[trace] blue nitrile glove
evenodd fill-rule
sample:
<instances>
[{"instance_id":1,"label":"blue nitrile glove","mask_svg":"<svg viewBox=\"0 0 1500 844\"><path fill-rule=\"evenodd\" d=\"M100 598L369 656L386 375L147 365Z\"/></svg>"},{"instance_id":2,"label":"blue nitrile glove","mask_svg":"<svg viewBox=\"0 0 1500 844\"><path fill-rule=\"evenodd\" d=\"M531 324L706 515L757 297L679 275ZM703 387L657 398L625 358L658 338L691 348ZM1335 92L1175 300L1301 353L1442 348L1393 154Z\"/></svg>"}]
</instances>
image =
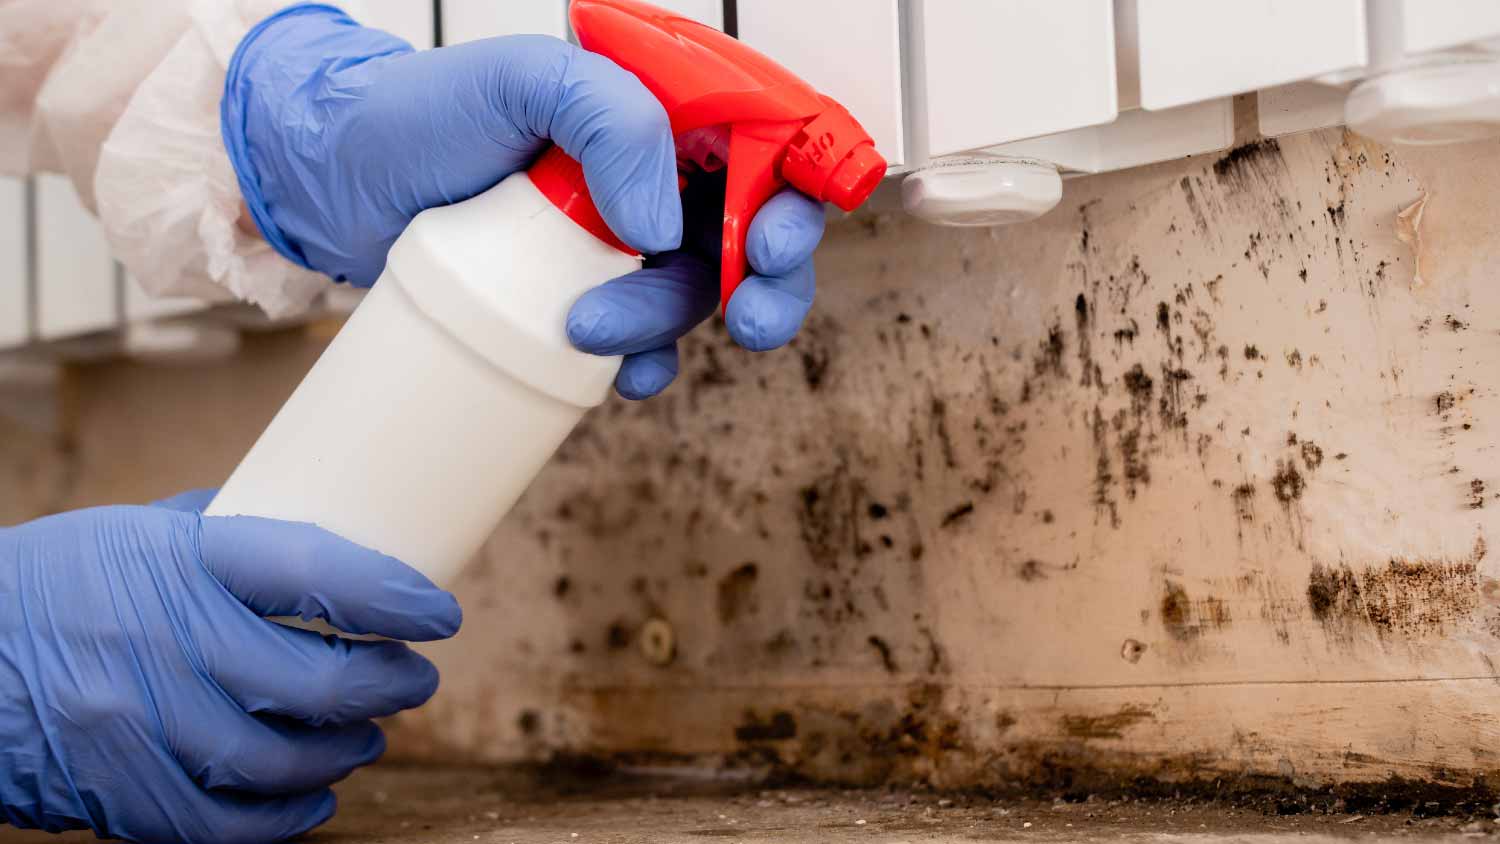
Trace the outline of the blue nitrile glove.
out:
<instances>
[{"instance_id":1,"label":"blue nitrile glove","mask_svg":"<svg viewBox=\"0 0 1500 844\"><path fill-rule=\"evenodd\" d=\"M309 4L290 7L260 23L243 39L229 66L221 109L223 135L248 208L261 233L282 255L299 264L362 287L375 283L394 240L420 210L468 199L525 167L553 141L582 163L591 194L608 224L626 243L654 257L646 269L581 299L568 321L569 336L585 352L627 355L616 384L623 396L642 399L665 388L677 371L675 341L712 312L718 274L712 261L679 258L684 214L677 190L676 156L666 113L639 80L607 59L546 36L508 36L418 53L392 34L360 26L333 6ZM822 233L822 208L802 195L789 191L771 201L753 223L749 253L756 275L742 285L728 308L730 335L741 345L759 351L789 342L810 307L813 290L810 256ZM706 219L717 226L723 211L715 207Z\"/></svg>"},{"instance_id":2,"label":"blue nitrile glove","mask_svg":"<svg viewBox=\"0 0 1500 844\"><path fill-rule=\"evenodd\" d=\"M426 641L453 635L462 619L454 598L405 565L309 525L245 517L205 517L193 509L211 496L194 493L150 507L111 507L77 511L0 530L0 821L53 831L88 828L102 836L153 842L271 842L298 835L328 820L336 805L329 785L383 753L384 735L370 719L422 704L439 682L435 666L400 642L347 640L274 624L262 616L321 617L344 631Z\"/></svg>"}]
</instances>

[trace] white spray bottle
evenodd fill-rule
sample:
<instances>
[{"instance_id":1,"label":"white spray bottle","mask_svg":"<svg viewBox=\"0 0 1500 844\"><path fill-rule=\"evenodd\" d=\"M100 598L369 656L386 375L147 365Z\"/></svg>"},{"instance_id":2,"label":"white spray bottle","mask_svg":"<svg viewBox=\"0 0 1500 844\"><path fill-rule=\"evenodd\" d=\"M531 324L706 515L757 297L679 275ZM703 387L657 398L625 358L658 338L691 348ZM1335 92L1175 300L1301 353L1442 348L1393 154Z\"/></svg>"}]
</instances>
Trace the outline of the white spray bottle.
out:
<instances>
[{"instance_id":1,"label":"white spray bottle","mask_svg":"<svg viewBox=\"0 0 1500 844\"><path fill-rule=\"evenodd\" d=\"M514 174L480 196L419 214L395 243L378 282L260 437L206 511L208 515L253 515L313 523L411 564L441 586L451 582L587 410L605 399L621 362L572 349L565 332L567 312L578 297L594 286L637 269L641 259L610 232L588 194L580 165L554 146L528 172ZM745 244L749 222L768 198L785 183L851 211L872 193L887 168L865 131L846 111L780 66L719 31L636 0L573 0L569 18L581 44L631 70L666 107L675 134L722 131L728 140L721 293L725 303L746 273Z\"/></svg>"}]
</instances>

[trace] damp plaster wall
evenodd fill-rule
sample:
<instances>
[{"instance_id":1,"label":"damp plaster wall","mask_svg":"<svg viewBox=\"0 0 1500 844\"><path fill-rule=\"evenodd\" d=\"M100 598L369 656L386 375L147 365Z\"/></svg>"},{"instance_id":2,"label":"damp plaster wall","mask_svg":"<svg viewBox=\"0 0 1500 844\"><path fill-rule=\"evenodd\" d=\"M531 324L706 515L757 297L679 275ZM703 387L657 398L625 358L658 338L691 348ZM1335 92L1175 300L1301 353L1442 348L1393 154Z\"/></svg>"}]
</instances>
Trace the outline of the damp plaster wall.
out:
<instances>
[{"instance_id":1,"label":"damp plaster wall","mask_svg":"<svg viewBox=\"0 0 1500 844\"><path fill-rule=\"evenodd\" d=\"M1500 143L1394 153L1335 130L1242 147L1235 152L1069 182L1062 206L1034 224L987 230L936 229L897 214L874 214L833 226L818 259L819 304L793 349L760 355L739 351L712 325L685 342L680 382L653 402L612 401L587 417L456 586L468 614L459 639L429 648L445 677L436 700L391 722L391 751L400 758L487 761L576 753L645 765L772 766L836 783L920 778L946 787L1102 774L1194 779L1263 774L1305 784L1407 777L1457 785L1500 772L1500 561L1490 549L1500 528L1500 208ZM252 341L238 360L208 368L80 367L65 373L56 425L11 425L0 443L4 519L80 504L141 499L221 478L316 355L323 337L285 334ZM1419 254L1397 237L1398 212L1425 196Z\"/></svg>"}]
</instances>

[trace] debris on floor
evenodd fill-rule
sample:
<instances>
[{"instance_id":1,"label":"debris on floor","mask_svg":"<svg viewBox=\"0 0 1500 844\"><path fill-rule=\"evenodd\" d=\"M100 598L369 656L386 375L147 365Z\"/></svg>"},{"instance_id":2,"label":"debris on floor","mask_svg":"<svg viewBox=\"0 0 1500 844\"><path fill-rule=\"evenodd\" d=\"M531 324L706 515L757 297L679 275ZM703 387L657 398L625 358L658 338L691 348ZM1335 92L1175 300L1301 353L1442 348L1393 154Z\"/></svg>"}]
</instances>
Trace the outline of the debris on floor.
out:
<instances>
[{"instance_id":1,"label":"debris on floor","mask_svg":"<svg viewBox=\"0 0 1500 844\"><path fill-rule=\"evenodd\" d=\"M512 844L697 844L705 839L725 839L756 844L901 844L1002 841L1056 842L1163 841L1211 844L1337 840L1463 841L1500 834L1496 806L1458 799L1427 800L1411 789L1369 790L1358 794L1249 792L1220 798L1174 794L1169 787L1128 784L1115 794L1002 796L904 789L848 790L790 786L781 788L700 778L624 777L556 768L439 768L384 765L361 771L339 787L340 812L334 821L308 838L309 844ZM59 837L0 829L0 844L93 841L86 833Z\"/></svg>"}]
</instances>

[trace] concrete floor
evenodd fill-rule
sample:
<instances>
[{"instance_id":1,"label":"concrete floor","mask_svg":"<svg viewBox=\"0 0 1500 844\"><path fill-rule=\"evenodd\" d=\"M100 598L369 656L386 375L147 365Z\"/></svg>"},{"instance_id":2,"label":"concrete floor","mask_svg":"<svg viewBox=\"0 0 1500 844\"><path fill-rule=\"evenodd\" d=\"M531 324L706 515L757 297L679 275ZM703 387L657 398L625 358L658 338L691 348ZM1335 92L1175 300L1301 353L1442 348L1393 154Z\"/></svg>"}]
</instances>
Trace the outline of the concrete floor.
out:
<instances>
[{"instance_id":1,"label":"concrete floor","mask_svg":"<svg viewBox=\"0 0 1500 844\"><path fill-rule=\"evenodd\" d=\"M1041 797L1019 799L890 790L765 789L758 785L710 780L598 777L554 771L412 768L386 765L362 771L339 787L341 810L336 820L307 839L312 844L466 844L477 841L491 844L697 844L705 839L725 839L756 844L812 842L876 844L962 842L1170 841L1175 842L1303 842L1357 840L1456 841L1495 836L1500 829L1489 806L1425 804L1381 812L1376 806L1360 812L1331 797L1259 796L1220 801L1168 796L1149 799L1092 798L1067 802ZM87 834L56 836L0 830L0 844L35 844L94 840Z\"/></svg>"}]
</instances>

